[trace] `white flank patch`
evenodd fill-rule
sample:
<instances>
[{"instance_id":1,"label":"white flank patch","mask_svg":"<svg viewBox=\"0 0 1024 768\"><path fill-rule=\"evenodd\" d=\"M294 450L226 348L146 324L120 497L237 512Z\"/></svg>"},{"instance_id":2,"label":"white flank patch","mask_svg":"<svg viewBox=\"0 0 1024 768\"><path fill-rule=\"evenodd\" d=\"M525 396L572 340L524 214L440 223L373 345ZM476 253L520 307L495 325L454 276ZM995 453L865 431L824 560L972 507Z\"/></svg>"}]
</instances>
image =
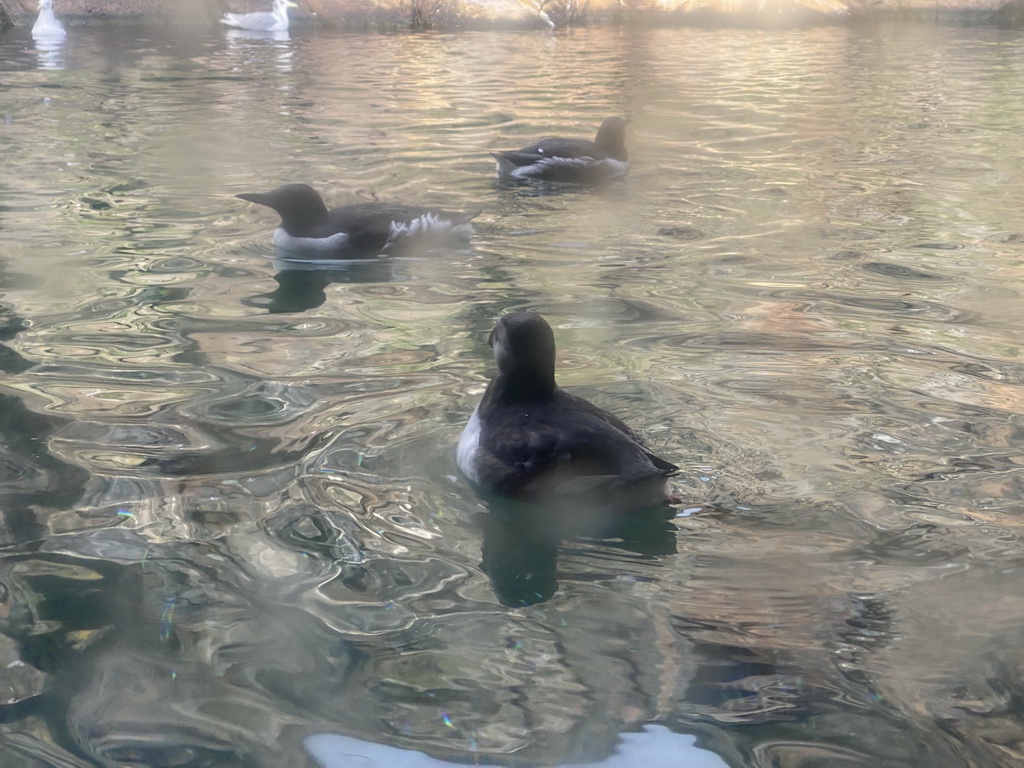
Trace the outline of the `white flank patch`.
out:
<instances>
[{"instance_id":1,"label":"white flank patch","mask_svg":"<svg viewBox=\"0 0 1024 768\"><path fill-rule=\"evenodd\" d=\"M451 222L432 213L427 213L407 223L399 221L391 221L390 227L389 241L435 232L440 233L451 228Z\"/></svg>"},{"instance_id":2,"label":"white flank patch","mask_svg":"<svg viewBox=\"0 0 1024 768\"><path fill-rule=\"evenodd\" d=\"M434 213L427 213L407 223L399 221L391 221L389 228L388 244L392 243L398 240L428 235L443 236L461 239L469 239L474 232L471 222L466 222L456 225L449 219L444 218Z\"/></svg>"},{"instance_id":3,"label":"white flank patch","mask_svg":"<svg viewBox=\"0 0 1024 768\"><path fill-rule=\"evenodd\" d=\"M348 239L348 234L343 232L323 238L295 237L291 236L282 228L278 228L275 232L273 240L274 244L283 250L298 254L337 254L345 249Z\"/></svg>"},{"instance_id":4,"label":"white flank patch","mask_svg":"<svg viewBox=\"0 0 1024 768\"><path fill-rule=\"evenodd\" d=\"M542 159L527 166L516 167L505 174L518 178L525 179L545 174L548 170L557 169L601 169L610 177L625 175L628 171L628 163L610 158L598 161L590 157L572 158L556 157ZM499 173L503 170L499 161Z\"/></svg>"},{"instance_id":5,"label":"white flank patch","mask_svg":"<svg viewBox=\"0 0 1024 768\"><path fill-rule=\"evenodd\" d=\"M478 413L478 409L475 409L464 429L459 440L456 455L456 463L466 477L475 483L480 483L476 469L476 455L479 448L482 426Z\"/></svg>"}]
</instances>

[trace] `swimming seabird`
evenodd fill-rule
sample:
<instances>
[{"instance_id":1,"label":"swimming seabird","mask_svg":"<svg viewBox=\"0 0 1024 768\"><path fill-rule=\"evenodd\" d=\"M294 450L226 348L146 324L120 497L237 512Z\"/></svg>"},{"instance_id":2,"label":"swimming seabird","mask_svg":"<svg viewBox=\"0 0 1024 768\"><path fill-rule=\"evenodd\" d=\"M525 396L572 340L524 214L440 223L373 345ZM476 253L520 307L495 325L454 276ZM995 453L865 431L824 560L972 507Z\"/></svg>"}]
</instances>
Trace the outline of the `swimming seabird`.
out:
<instances>
[{"instance_id":1,"label":"swimming seabird","mask_svg":"<svg viewBox=\"0 0 1024 768\"><path fill-rule=\"evenodd\" d=\"M490 153L497 161L497 174L499 178L514 179L534 179L546 181L573 183L593 183L624 176L629 172L628 155L625 144L626 121L619 117L608 117L599 127L594 141L570 138L546 138L518 150Z\"/></svg>"},{"instance_id":2,"label":"swimming seabird","mask_svg":"<svg viewBox=\"0 0 1024 768\"><path fill-rule=\"evenodd\" d=\"M470 481L484 491L504 497L545 505L571 499L590 499L598 508L630 511L663 505L666 501L666 481L679 467L655 455L641 438L620 419L585 400L558 387L555 381L555 343L552 328L541 315L531 312L514 312L501 316L488 338L499 368L459 438L456 463Z\"/></svg>"},{"instance_id":3,"label":"swimming seabird","mask_svg":"<svg viewBox=\"0 0 1024 768\"><path fill-rule=\"evenodd\" d=\"M481 211L454 212L432 207L403 205L381 202L371 202L342 206L329 210L318 192L306 183L285 184L267 193L241 193L235 197L272 208L282 217L274 236L274 244L285 251L306 257L328 259L364 258L382 254L391 255L413 245L443 244L467 240L474 233L471 222Z\"/></svg>"}]
</instances>

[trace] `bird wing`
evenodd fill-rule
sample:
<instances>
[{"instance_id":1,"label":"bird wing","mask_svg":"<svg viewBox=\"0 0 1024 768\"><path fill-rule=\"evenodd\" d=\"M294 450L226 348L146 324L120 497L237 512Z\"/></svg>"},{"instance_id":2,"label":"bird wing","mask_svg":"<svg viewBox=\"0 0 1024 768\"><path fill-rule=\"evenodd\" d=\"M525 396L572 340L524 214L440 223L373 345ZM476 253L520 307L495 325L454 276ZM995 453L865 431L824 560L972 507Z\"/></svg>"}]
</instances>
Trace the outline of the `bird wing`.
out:
<instances>
[{"instance_id":1,"label":"bird wing","mask_svg":"<svg viewBox=\"0 0 1024 768\"><path fill-rule=\"evenodd\" d=\"M320 228L325 232L346 231L349 236L347 243L352 249L368 252L378 252L386 248L396 236L420 234L429 231L433 219L448 221L450 227L466 224L481 212L451 212L424 207L386 204L374 202L344 206L330 211L327 222Z\"/></svg>"},{"instance_id":2,"label":"bird wing","mask_svg":"<svg viewBox=\"0 0 1024 768\"><path fill-rule=\"evenodd\" d=\"M278 22L277 18L273 13L267 12L254 12L242 14L227 13L221 18L221 23L236 27L253 31L273 31Z\"/></svg>"},{"instance_id":3,"label":"bird wing","mask_svg":"<svg viewBox=\"0 0 1024 768\"><path fill-rule=\"evenodd\" d=\"M572 403L574 408L613 427L621 433L643 453L657 469L668 474L673 474L678 471L679 467L659 457L651 451L644 440L632 429L617 417L584 399L560 389L556 393L558 397L563 398Z\"/></svg>"},{"instance_id":4,"label":"bird wing","mask_svg":"<svg viewBox=\"0 0 1024 768\"><path fill-rule=\"evenodd\" d=\"M607 154L598 148L593 142L576 139L552 138L542 140L518 150L490 153L497 158L503 158L515 165L523 166L539 162L546 159L561 158L569 160L599 160L607 158Z\"/></svg>"},{"instance_id":5,"label":"bird wing","mask_svg":"<svg viewBox=\"0 0 1024 768\"><path fill-rule=\"evenodd\" d=\"M620 420L581 398L558 390L551 402L543 406L503 409L501 415L488 413L489 427L481 440L481 459L479 466L482 486L493 487L502 495L519 496L537 493L575 494L595 491L603 487L620 488L674 474L679 468L653 454L643 441Z\"/></svg>"}]
</instances>

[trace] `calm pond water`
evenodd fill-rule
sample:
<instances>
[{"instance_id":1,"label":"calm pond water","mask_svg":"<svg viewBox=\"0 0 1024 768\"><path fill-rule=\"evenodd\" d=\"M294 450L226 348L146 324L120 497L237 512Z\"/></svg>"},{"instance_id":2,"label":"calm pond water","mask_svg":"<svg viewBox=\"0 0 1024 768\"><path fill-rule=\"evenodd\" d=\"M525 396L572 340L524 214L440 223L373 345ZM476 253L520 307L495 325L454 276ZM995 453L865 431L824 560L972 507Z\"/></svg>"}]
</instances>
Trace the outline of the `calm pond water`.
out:
<instances>
[{"instance_id":1,"label":"calm pond water","mask_svg":"<svg viewBox=\"0 0 1024 768\"><path fill-rule=\"evenodd\" d=\"M904 25L775 32L593 29L565 33L345 34L298 28L280 40L231 37L219 30L109 25L71 26L67 43L40 51L23 28L0 36L0 346L0 766L387 766L411 759L523 766L594 762L654 766L1018 766L1024 758L1024 417L1024 219L1024 38L1017 32ZM561 383L623 417L684 470L671 487L684 501L675 520L619 539L538 541L478 500L454 469L454 442L494 369L486 339L496 317L510 309L540 310L556 328ZM378 198L482 211L471 250L318 271L279 270L270 243L275 214L232 197L293 181L309 181L333 204ZM629 116L633 170L624 189L589 192L497 186L488 152L549 134L588 136L608 114ZM518 569L537 573L544 593L524 608L508 579ZM662 759L623 755L645 739L667 743Z\"/></svg>"}]
</instances>

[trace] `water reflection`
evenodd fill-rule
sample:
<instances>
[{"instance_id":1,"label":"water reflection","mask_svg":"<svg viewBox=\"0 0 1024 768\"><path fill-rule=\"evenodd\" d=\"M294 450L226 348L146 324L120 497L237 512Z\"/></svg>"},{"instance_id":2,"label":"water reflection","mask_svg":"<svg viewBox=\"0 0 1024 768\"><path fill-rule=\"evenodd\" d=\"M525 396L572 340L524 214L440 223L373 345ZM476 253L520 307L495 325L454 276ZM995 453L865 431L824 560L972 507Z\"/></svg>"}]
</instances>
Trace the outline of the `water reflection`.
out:
<instances>
[{"instance_id":1,"label":"water reflection","mask_svg":"<svg viewBox=\"0 0 1024 768\"><path fill-rule=\"evenodd\" d=\"M36 412L27 406L20 394L0 392L0 495L3 499L0 541L9 545L37 540L46 532L48 511L72 506L83 494L88 473L56 456L50 449L50 438L66 424L67 420ZM0 301L0 342L10 341L28 328L28 323ZM32 363L6 344L0 343L0 372L14 377L32 368ZM0 290L9 290L24 282L0 267Z\"/></svg>"},{"instance_id":2,"label":"water reflection","mask_svg":"<svg viewBox=\"0 0 1024 768\"><path fill-rule=\"evenodd\" d=\"M567 182L533 179L519 179L504 177L495 177L494 188L505 197L511 200L518 198L540 198L570 194L595 195L610 201L625 200L628 193L628 179L624 178L607 179L589 183Z\"/></svg>"},{"instance_id":3,"label":"water reflection","mask_svg":"<svg viewBox=\"0 0 1024 768\"><path fill-rule=\"evenodd\" d=\"M649 558L675 554L677 530L671 521L676 511L668 507L609 518L587 511L546 508L492 497L488 503L488 513L479 516L478 521L483 533L481 567L487 575L498 599L503 605L517 607L533 605L550 599L557 590L557 562L560 548L566 540L599 539L611 546Z\"/></svg>"},{"instance_id":4,"label":"water reflection","mask_svg":"<svg viewBox=\"0 0 1024 768\"><path fill-rule=\"evenodd\" d=\"M678 768L682 765L688 768L726 768L726 763L713 753L694 746L695 737L677 734L660 725L644 725L640 732L620 734L613 754L600 760L571 765L562 764L561 768L629 768L642 764L648 768ZM336 734L323 733L309 736L303 743L322 768L354 768L358 766L389 765L407 768L443 768L453 763L434 759L420 752L398 749ZM475 762L481 768L496 768L483 763Z\"/></svg>"},{"instance_id":5,"label":"water reflection","mask_svg":"<svg viewBox=\"0 0 1024 768\"><path fill-rule=\"evenodd\" d=\"M214 569L223 578L212 590L203 587L204 573L187 565L196 555L185 546L154 547L141 538L107 536L106 546L76 555L53 552L10 560L3 579L11 619L3 623L4 634L19 643L21 660L43 672L50 689L39 697L37 712L66 723L66 730L58 734L69 764L77 765L79 759L159 765L266 765L286 759L282 750L244 723L247 717L261 716L263 727L279 733L284 726L271 709L241 691L266 688L265 698L275 688L275 676L292 674L301 668L318 669L322 682L331 678L332 652L343 666L344 650L319 645L304 634L312 627L302 623L289 626L240 595L231 585L231 566ZM263 659L254 668L241 659L249 654L218 653L206 663L183 663L181 657L203 623L211 619L237 640L236 651L247 649ZM147 551L156 557L140 566L139 560ZM226 679L238 675L238 683Z\"/></svg>"},{"instance_id":6,"label":"water reflection","mask_svg":"<svg viewBox=\"0 0 1024 768\"><path fill-rule=\"evenodd\" d=\"M558 550L562 538L543 525L538 525L529 511L522 511L517 515L515 510L504 511L496 503L487 515L480 515L479 522L483 532L481 569L487 574L498 601L507 606L527 606L548 600L557 590L556 574Z\"/></svg>"},{"instance_id":7,"label":"water reflection","mask_svg":"<svg viewBox=\"0 0 1024 768\"><path fill-rule=\"evenodd\" d=\"M264 40L277 41L286 41L290 40L290 35L288 30L267 31L263 30L227 29L224 32L225 39L233 43Z\"/></svg>"},{"instance_id":8,"label":"water reflection","mask_svg":"<svg viewBox=\"0 0 1024 768\"><path fill-rule=\"evenodd\" d=\"M265 308L270 314L301 312L321 306L326 299L325 289L333 283L362 282L368 283L385 282L395 279L395 261L390 259L363 259L341 262L319 263L287 263L277 260L274 265L280 270L273 277L278 287L271 292L258 295L246 300L247 305Z\"/></svg>"},{"instance_id":9,"label":"water reflection","mask_svg":"<svg viewBox=\"0 0 1024 768\"><path fill-rule=\"evenodd\" d=\"M119 24L76 27L56 88L22 34L0 35L5 87L4 271L0 275L0 476L0 667L5 700L0 739L17 764L305 765L314 759L308 737L335 734L360 757L366 745L463 763L541 765L608 758L624 734L648 735L652 724L693 735L730 765L1014 766L1020 765L1022 498L1021 215L1022 102L1006 96L1021 79L1022 39L1008 32L895 25L791 31L585 29L563 34L312 35L268 42ZM562 381L627 421L685 466L686 499L701 512L610 536L570 535L490 510L456 478L453 445L480 392L491 318L524 307L560 317ZM266 258L266 226L239 219L230 193L284 178L328 178L345 193L409 199L425 189L445 208L484 207L489 217L471 252L323 270L285 270ZM532 124L562 135L626 112L633 117L627 194L498 189L487 153Z\"/></svg>"},{"instance_id":10,"label":"water reflection","mask_svg":"<svg viewBox=\"0 0 1024 768\"><path fill-rule=\"evenodd\" d=\"M275 257L272 263L277 271L272 277L277 286L274 290L244 299L243 303L248 306L263 308L270 314L303 312L323 305L327 298L326 289L332 284L361 283L371 284L415 280L418 272L424 271L422 259L444 259L452 254L434 251L411 257L372 256L367 258L343 260L299 260L289 257Z\"/></svg>"},{"instance_id":11,"label":"water reflection","mask_svg":"<svg viewBox=\"0 0 1024 768\"><path fill-rule=\"evenodd\" d=\"M0 342L6 342L11 340L20 332L27 328L25 320L13 314L13 309L0 302ZM33 364L5 344L0 343L0 371L9 374L21 373L30 368ZM7 276L0 272L0 278L4 283Z\"/></svg>"},{"instance_id":12,"label":"water reflection","mask_svg":"<svg viewBox=\"0 0 1024 768\"><path fill-rule=\"evenodd\" d=\"M223 38L227 44L224 54L237 71L243 71L255 61L262 61L273 67L276 74L287 76L295 72L295 47L288 30L274 31L258 31L231 28L223 31ZM271 84L254 84L243 78L237 85L243 89L267 87Z\"/></svg>"},{"instance_id":13,"label":"water reflection","mask_svg":"<svg viewBox=\"0 0 1024 768\"><path fill-rule=\"evenodd\" d=\"M34 38L34 51L37 57L37 65L39 70L61 70L65 68L65 53L66 37L62 36L43 36Z\"/></svg>"}]
</instances>

